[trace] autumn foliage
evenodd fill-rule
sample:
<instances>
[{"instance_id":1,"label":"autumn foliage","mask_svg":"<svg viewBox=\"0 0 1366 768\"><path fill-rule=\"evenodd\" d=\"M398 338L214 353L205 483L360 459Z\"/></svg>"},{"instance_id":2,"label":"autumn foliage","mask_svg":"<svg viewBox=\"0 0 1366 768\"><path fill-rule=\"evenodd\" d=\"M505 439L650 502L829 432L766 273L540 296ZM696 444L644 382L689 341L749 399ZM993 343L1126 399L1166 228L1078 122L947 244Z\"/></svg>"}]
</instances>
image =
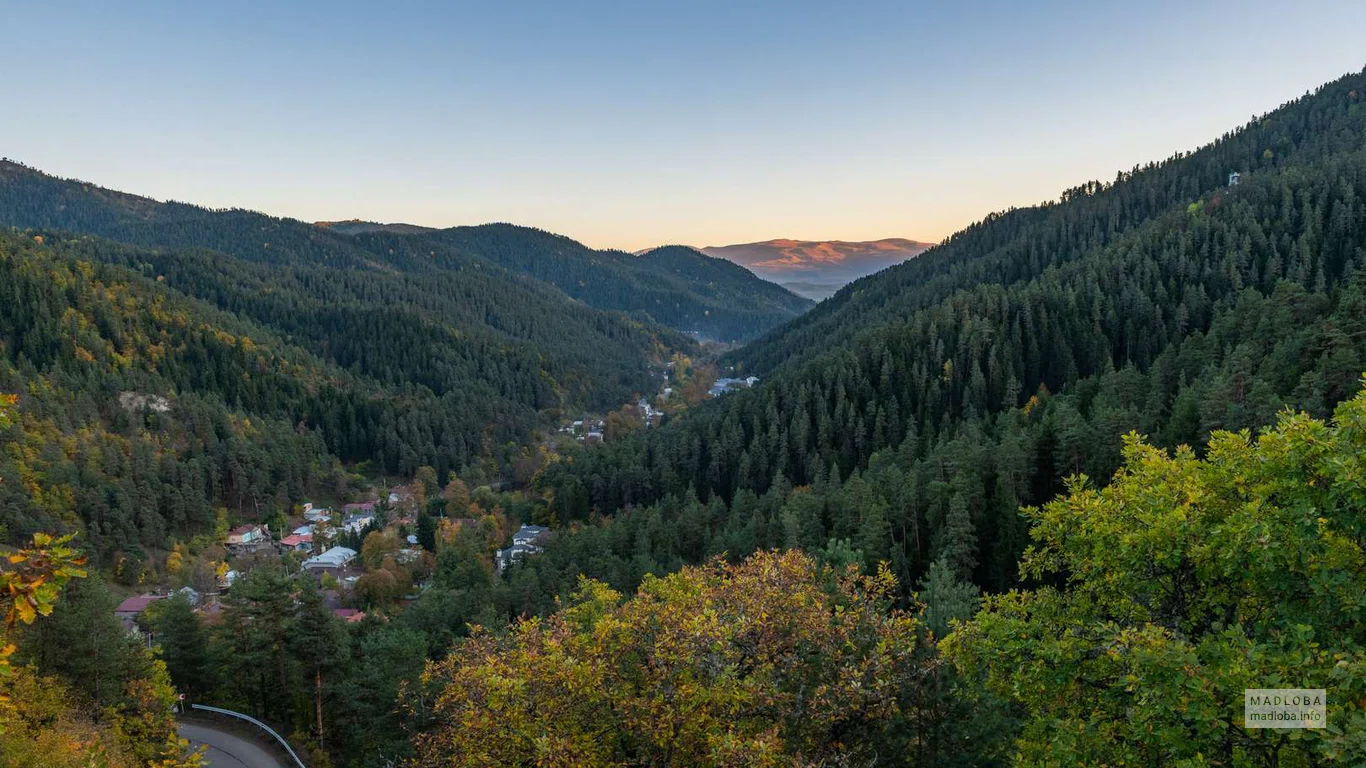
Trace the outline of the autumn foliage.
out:
<instances>
[{"instance_id":1,"label":"autumn foliage","mask_svg":"<svg viewBox=\"0 0 1366 768\"><path fill-rule=\"evenodd\" d=\"M86 577L85 558L71 545L72 536L57 537L36 532L31 546L8 553L0 573L0 699L0 765L84 768L97 765L106 768L198 768L203 753L189 750L188 744L177 736L172 709L176 696L163 662L140 650L141 669L126 680L122 696L101 711L95 702L80 699L59 677L42 675L34 666L11 666L10 659L16 648L10 640L13 629L52 614L62 589L71 580Z\"/></svg>"},{"instance_id":2,"label":"autumn foliage","mask_svg":"<svg viewBox=\"0 0 1366 768\"><path fill-rule=\"evenodd\" d=\"M984 610L940 646L962 672L1027 711L1017 743L1016 766L1236 766L1366 765L1366 553L1362 546L1366 516L1366 392L1339 406L1331 422L1286 413L1277 425L1254 439L1250 433L1215 432L1203 458L1187 447L1167 453L1132 435L1125 442L1125 466L1105 489L1093 488L1084 476L1073 480L1065 497L1025 512L1033 521L1033 544L1021 562L1022 575L1040 587L988 597ZM1323 688L1327 690L1327 727L1309 730L1251 729L1244 724L1244 691L1253 688Z\"/></svg>"},{"instance_id":3,"label":"autumn foliage","mask_svg":"<svg viewBox=\"0 0 1366 768\"><path fill-rule=\"evenodd\" d=\"M425 672L424 683L439 690L434 709L437 725L417 740L419 766L527 765L550 766L775 766L831 764L876 748L881 731L902 712L903 689L921 665L918 643L923 636L913 616L887 608L894 580L884 571L870 578L820 567L804 553L759 553L737 566L718 561L661 578L649 577L629 601L600 583L584 580L572 603L549 618L522 621L505 636L478 634Z\"/></svg>"}]
</instances>

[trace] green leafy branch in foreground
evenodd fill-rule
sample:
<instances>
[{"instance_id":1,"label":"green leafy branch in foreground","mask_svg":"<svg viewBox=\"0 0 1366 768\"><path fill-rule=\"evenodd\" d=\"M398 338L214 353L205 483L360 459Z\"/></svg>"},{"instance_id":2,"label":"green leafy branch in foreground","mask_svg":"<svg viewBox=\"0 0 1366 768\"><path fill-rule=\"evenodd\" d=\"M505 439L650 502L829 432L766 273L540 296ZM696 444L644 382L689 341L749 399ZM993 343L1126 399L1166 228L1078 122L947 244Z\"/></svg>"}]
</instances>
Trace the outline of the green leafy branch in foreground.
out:
<instances>
[{"instance_id":1,"label":"green leafy branch in foreground","mask_svg":"<svg viewBox=\"0 0 1366 768\"><path fill-rule=\"evenodd\" d=\"M51 615L60 591L70 579L86 577L85 558L69 544L75 535L68 535L57 538L42 532L34 534L32 547L12 552L6 559L7 567L0 571L0 609L4 614L4 633L0 635L0 642L17 623L30 624L39 616ZM8 657L15 651L15 645L6 641L0 644L0 676L8 676L10 672Z\"/></svg>"},{"instance_id":2,"label":"green leafy branch in foreground","mask_svg":"<svg viewBox=\"0 0 1366 768\"><path fill-rule=\"evenodd\" d=\"M1072 480L1067 495L1041 508L1029 508L1033 542L1021 562L1021 576L1038 588L989 597L975 619L959 627L940 647L960 671L1028 711L1017 744L1018 765L1298 766L1327 760L1359 765L1366 761L1366 552L1366 396L1365 392L1339 406L1331 423L1291 413L1254 440L1248 431L1215 433L1203 460L1184 446L1171 455L1130 434L1125 443L1125 464L1108 487L1097 491L1083 475ZM1244 690L1251 688L1327 688L1327 728L1313 730L1248 730L1243 723Z\"/></svg>"}]
</instances>

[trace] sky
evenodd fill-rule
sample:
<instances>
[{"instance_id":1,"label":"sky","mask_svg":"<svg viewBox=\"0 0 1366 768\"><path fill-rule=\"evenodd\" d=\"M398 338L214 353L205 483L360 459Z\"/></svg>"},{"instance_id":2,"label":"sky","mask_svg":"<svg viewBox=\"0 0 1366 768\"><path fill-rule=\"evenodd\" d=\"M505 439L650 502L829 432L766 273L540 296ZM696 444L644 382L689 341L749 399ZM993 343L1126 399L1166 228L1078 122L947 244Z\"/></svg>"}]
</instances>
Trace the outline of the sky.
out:
<instances>
[{"instance_id":1,"label":"sky","mask_svg":"<svg viewBox=\"0 0 1366 768\"><path fill-rule=\"evenodd\" d=\"M354 218L445 226L505 221L561 232L590 245L634 250L670 242L707 246L780 238L864 240L896 236L935 242L994 210L1052 200L1063 189L1203 144L1322 83L1366 66L1366 2L1344 0L1157 2L835 2L730 0L498 2L74 2L9 2L0 11L8 34L0 52L0 154L48 172L147 196L219 207L243 207L310 221Z\"/></svg>"}]
</instances>

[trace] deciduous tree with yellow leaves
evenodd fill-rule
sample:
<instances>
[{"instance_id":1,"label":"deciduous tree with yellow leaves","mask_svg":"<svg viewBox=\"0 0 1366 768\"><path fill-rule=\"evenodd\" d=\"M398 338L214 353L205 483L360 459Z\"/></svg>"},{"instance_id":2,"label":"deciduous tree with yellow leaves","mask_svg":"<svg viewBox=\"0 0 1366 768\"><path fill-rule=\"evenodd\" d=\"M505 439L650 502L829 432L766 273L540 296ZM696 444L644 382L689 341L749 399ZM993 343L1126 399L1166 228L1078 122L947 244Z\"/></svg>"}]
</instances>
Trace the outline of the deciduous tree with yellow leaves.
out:
<instances>
[{"instance_id":1,"label":"deciduous tree with yellow leaves","mask_svg":"<svg viewBox=\"0 0 1366 768\"><path fill-rule=\"evenodd\" d=\"M426 671L423 683L436 689L434 728L417 739L419 766L527 765L550 766L769 766L858 764L889 745L888 733L908 725L915 682L933 662L924 651L924 635L913 615L888 608L894 579L884 570L870 577L822 568L803 552L762 552L735 566L718 561L661 578L649 577L629 601L601 583L584 580L571 603L549 618L523 621L504 636L477 634Z\"/></svg>"},{"instance_id":2,"label":"deciduous tree with yellow leaves","mask_svg":"<svg viewBox=\"0 0 1366 768\"><path fill-rule=\"evenodd\" d=\"M59 677L42 675L34 666L11 666L9 659L16 649L10 636L17 625L27 625L53 612L61 589L72 579L85 577L84 558L70 544L73 536L58 537L37 532L30 547L8 553L0 573L0 611L4 616L0 629L0 765L84 768L95 765L111 768L198 768L203 752L188 750L188 744L177 736L171 709L176 697L163 663L147 656L145 674L127 679L123 696L103 713L81 701Z\"/></svg>"},{"instance_id":3,"label":"deciduous tree with yellow leaves","mask_svg":"<svg viewBox=\"0 0 1366 768\"><path fill-rule=\"evenodd\" d=\"M1029 513L1034 543L1021 562L1022 576L1039 587L986 598L984 610L940 646L962 673L1027 710L1015 760L1020 766L1286 766L1366 764L1366 408L1366 393L1339 406L1331 423L1289 413L1256 440L1247 432L1214 434L1203 459L1186 447L1169 454L1132 435L1125 441L1125 465L1107 488L1097 490L1083 477L1072 480L1068 495ZM1243 720L1245 688L1326 688L1327 728L1313 730L1245 729Z\"/></svg>"}]
</instances>

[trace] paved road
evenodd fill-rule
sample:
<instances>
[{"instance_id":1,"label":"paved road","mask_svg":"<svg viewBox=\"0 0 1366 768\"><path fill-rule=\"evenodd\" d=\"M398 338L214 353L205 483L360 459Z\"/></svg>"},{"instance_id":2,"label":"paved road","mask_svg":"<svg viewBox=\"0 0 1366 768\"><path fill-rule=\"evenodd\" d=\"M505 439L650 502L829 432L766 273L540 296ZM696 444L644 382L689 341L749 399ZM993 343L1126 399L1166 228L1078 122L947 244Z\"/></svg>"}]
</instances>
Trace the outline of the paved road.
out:
<instances>
[{"instance_id":1,"label":"paved road","mask_svg":"<svg viewBox=\"0 0 1366 768\"><path fill-rule=\"evenodd\" d=\"M213 768L287 768L285 764L259 745L232 733L211 728L201 724L182 723L179 727L179 732L182 737L190 741L193 746L207 745L206 758L206 766Z\"/></svg>"}]
</instances>

